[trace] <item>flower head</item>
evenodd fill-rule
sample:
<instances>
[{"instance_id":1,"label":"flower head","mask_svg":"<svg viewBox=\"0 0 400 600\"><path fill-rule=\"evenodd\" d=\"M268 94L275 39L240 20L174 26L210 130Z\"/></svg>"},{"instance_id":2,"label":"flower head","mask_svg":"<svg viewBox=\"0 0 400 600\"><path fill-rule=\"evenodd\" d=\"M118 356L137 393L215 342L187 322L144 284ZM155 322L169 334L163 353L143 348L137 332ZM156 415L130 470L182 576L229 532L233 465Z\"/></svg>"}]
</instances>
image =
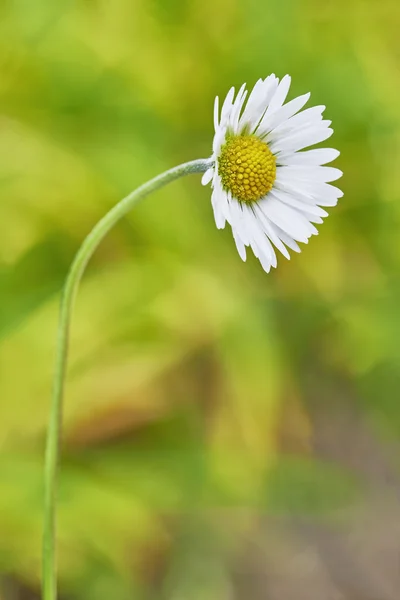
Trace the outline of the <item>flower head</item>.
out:
<instances>
[{"instance_id":1,"label":"flower head","mask_svg":"<svg viewBox=\"0 0 400 600\"><path fill-rule=\"evenodd\" d=\"M319 233L313 224L320 224L328 213L320 206L334 206L343 194L340 190L328 183L341 177L342 172L335 168L323 166L336 158L339 154L338 150L322 148L303 151L310 146L326 140L333 132L330 121L322 120L323 106L317 106L301 111L311 94L303 95L284 104L290 85L290 78L287 74L281 81L273 74L264 80L260 79L255 85L246 102L247 92L243 84L235 98L234 87L228 92L219 115L219 104L217 96L214 108L214 121L215 131L211 166L203 176L202 183L212 185L212 203L217 228L224 228L226 221L230 224L238 251L242 259L246 261L246 246L250 246L266 272L277 265L275 248L290 259L288 248L300 253L298 242L307 243L311 235Z\"/></svg>"}]
</instances>

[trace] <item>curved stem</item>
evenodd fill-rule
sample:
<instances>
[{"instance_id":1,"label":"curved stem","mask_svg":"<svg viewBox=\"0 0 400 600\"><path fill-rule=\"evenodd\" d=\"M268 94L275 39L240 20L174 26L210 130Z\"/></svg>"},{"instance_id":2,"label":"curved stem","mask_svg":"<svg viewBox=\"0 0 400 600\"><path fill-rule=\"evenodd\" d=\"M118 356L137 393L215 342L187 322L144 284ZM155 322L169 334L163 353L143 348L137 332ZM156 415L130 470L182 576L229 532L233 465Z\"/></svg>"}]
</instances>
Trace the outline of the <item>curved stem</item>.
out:
<instances>
[{"instance_id":1,"label":"curved stem","mask_svg":"<svg viewBox=\"0 0 400 600\"><path fill-rule=\"evenodd\" d=\"M57 600L56 549L56 504L57 470L59 458L60 441L62 430L62 415L64 383L66 373L70 323L74 300L79 283L88 262L99 244L114 225L141 199L172 181L188 174L205 172L210 165L210 161L206 159L199 159L175 167L161 174L138 188L122 200L107 213L95 226L83 242L75 257L68 274L62 294L59 320L55 370L54 376L50 417L47 436L45 460L43 554L43 577L42 600Z\"/></svg>"}]
</instances>

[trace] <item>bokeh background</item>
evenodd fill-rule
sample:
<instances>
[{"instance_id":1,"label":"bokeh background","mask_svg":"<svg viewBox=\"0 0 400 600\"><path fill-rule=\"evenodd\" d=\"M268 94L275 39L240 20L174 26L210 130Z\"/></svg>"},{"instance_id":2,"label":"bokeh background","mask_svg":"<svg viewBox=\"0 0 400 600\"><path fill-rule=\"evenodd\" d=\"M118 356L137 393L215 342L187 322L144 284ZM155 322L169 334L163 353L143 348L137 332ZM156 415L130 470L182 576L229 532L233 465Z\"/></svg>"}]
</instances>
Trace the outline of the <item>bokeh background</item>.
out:
<instances>
[{"instance_id":1,"label":"bokeh background","mask_svg":"<svg viewBox=\"0 0 400 600\"><path fill-rule=\"evenodd\" d=\"M396 0L57 0L2 0L0 10L0 600L38 600L40 587L43 449L48 414L60 290L69 265L83 237L107 209L143 181L172 165L211 154L213 97L272 73L293 75L292 96L312 91L312 104L327 104L326 117L334 122L333 146L342 150L336 165L345 172L340 184L346 194L305 250L266 275L252 255L245 264L239 259L229 230L215 230L208 189L201 188L199 175L187 177L148 198L114 229L93 258L80 289L73 321L59 496L59 575L62 598L69 600L391 600L400 598L400 79L400 9Z\"/></svg>"}]
</instances>

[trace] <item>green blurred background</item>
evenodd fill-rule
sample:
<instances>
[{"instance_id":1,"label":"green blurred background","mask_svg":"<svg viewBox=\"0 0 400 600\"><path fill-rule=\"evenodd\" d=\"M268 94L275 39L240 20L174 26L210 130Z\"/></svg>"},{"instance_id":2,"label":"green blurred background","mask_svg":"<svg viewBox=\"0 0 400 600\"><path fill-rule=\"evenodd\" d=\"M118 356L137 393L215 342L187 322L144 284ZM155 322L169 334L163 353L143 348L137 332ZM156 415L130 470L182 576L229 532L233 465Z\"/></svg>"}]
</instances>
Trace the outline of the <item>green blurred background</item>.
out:
<instances>
[{"instance_id":1,"label":"green blurred background","mask_svg":"<svg viewBox=\"0 0 400 600\"><path fill-rule=\"evenodd\" d=\"M336 165L345 173L340 185L346 194L314 239L288 262L281 256L277 270L266 275L252 255L245 264L239 259L229 230L216 231L208 189L202 188L197 174L175 183L144 201L113 230L94 257L81 287L73 320L59 502L59 570L62 598L80 600L255 600L388 600L400 598L400 369L400 41L400 9L396 0L55 0L1 0L0 15L0 600L38 599L40 583L43 448L48 414L60 288L82 238L106 211L137 185L170 166L211 154L213 99L245 81L250 86L270 73L293 75L291 97L310 91L312 104L325 104L335 131L331 144L342 151Z\"/></svg>"}]
</instances>

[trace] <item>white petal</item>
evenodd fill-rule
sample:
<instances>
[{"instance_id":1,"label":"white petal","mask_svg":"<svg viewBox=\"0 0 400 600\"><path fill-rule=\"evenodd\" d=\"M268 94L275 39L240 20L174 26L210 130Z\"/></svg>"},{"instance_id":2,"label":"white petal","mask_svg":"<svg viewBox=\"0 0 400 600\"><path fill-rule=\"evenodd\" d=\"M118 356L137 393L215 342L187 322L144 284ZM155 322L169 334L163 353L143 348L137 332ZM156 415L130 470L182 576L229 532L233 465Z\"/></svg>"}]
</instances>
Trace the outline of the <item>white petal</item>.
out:
<instances>
[{"instance_id":1,"label":"white petal","mask_svg":"<svg viewBox=\"0 0 400 600\"><path fill-rule=\"evenodd\" d=\"M264 82L262 79L259 79L254 86L249 96L240 121L240 124L242 127L243 121L248 121L261 104L263 100L263 96Z\"/></svg>"},{"instance_id":2,"label":"white petal","mask_svg":"<svg viewBox=\"0 0 400 600\"><path fill-rule=\"evenodd\" d=\"M307 203L316 204L323 206L335 206L339 198L343 197L343 192L338 188L329 184L323 183L314 183L302 182L298 184L291 182L286 182L284 183L277 183L276 188L284 190L303 201Z\"/></svg>"},{"instance_id":3,"label":"white petal","mask_svg":"<svg viewBox=\"0 0 400 600\"><path fill-rule=\"evenodd\" d=\"M327 183L319 182L314 183L308 182L302 182L300 190L304 190L304 193L309 195L315 198L319 198L319 196L328 196L332 198L339 198L343 196L343 192L338 188L334 186Z\"/></svg>"},{"instance_id":4,"label":"white petal","mask_svg":"<svg viewBox=\"0 0 400 600\"><path fill-rule=\"evenodd\" d=\"M281 108L287 96L290 86L291 82L291 78L289 75L285 75L279 84L268 106L267 114L271 114Z\"/></svg>"},{"instance_id":5,"label":"white petal","mask_svg":"<svg viewBox=\"0 0 400 600\"><path fill-rule=\"evenodd\" d=\"M277 175L276 177L277 181L282 181L284 177L289 180L312 181L325 182L334 181L340 178L344 174L339 169L331 167L319 166L279 166L276 171Z\"/></svg>"},{"instance_id":6,"label":"white petal","mask_svg":"<svg viewBox=\"0 0 400 600\"><path fill-rule=\"evenodd\" d=\"M223 229L225 226L225 219L222 213L221 206L219 202L218 193L217 191L213 190L211 200L214 213L214 217L217 229Z\"/></svg>"},{"instance_id":7,"label":"white petal","mask_svg":"<svg viewBox=\"0 0 400 600\"><path fill-rule=\"evenodd\" d=\"M314 215L320 217L325 217L329 215L326 211L315 204L306 203L294 197L290 194L281 190L275 189L274 194L280 201L296 209L309 215Z\"/></svg>"},{"instance_id":8,"label":"white petal","mask_svg":"<svg viewBox=\"0 0 400 600\"><path fill-rule=\"evenodd\" d=\"M272 113L266 114L262 120L257 131L258 135L266 135L270 131L274 129L290 118L300 110L306 103L310 96L310 92L289 102L278 110Z\"/></svg>"},{"instance_id":9,"label":"white petal","mask_svg":"<svg viewBox=\"0 0 400 600\"><path fill-rule=\"evenodd\" d=\"M219 126L219 98L217 95L214 102L214 128L216 132Z\"/></svg>"},{"instance_id":10,"label":"white petal","mask_svg":"<svg viewBox=\"0 0 400 600\"><path fill-rule=\"evenodd\" d=\"M285 246L282 242L280 238L276 234L273 225L264 214L261 208L258 203L255 203L254 209L262 227L265 233L271 241L282 254L290 261L290 255Z\"/></svg>"},{"instance_id":11,"label":"white petal","mask_svg":"<svg viewBox=\"0 0 400 600\"><path fill-rule=\"evenodd\" d=\"M321 149L316 149L300 152L280 154L277 162L281 165L295 166L322 165L330 162L336 159L341 154L338 150L327 148L323 148Z\"/></svg>"},{"instance_id":12,"label":"white petal","mask_svg":"<svg viewBox=\"0 0 400 600\"><path fill-rule=\"evenodd\" d=\"M250 205L244 204L243 207L243 215L246 225L250 244L254 254L259 259L264 271L269 272L271 266L276 267L277 261L275 252L270 242L261 229L260 224Z\"/></svg>"},{"instance_id":13,"label":"white petal","mask_svg":"<svg viewBox=\"0 0 400 600\"><path fill-rule=\"evenodd\" d=\"M272 266L276 267L277 263L276 256L275 252L272 257L268 245L272 248L271 244L266 236L260 237L263 235L259 232L254 232L252 240L250 244L254 254L259 260L263 269L268 273L269 273Z\"/></svg>"},{"instance_id":14,"label":"white petal","mask_svg":"<svg viewBox=\"0 0 400 600\"><path fill-rule=\"evenodd\" d=\"M225 223L227 219L227 214L229 213L228 200L227 192L223 189L220 182L219 177L217 173L215 173L213 183L213 189L211 198L215 221L218 229L222 229L225 227Z\"/></svg>"},{"instance_id":15,"label":"white petal","mask_svg":"<svg viewBox=\"0 0 400 600\"><path fill-rule=\"evenodd\" d=\"M201 181L202 185L206 185L210 183L214 176L214 167L210 167L203 175Z\"/></svg>"},{"instance_id":16,"label":"white petal","mask_svg":"<svg viewBox=\"0 0 400 600\"><path fill-rule=\"evenodd\" d=\"M300 150L309 146L316 144L325 140L331 136L333 132L332 128L328 128L320 126L311 127L305 131L301 131L293 134L284 139L277 141L270 145L270 148L273 153L281 152L294 151Z\"/></svg>"},{"instance_id":17,"label":"white petal","mask_svg":"<svg viewBox=\"0 0 400 600\"><path fill-rule=\"evenodd\" d=\"M296 240L301 241L305 241L312 235L317 233L316 228L300 213L296 210L286 205L277 198L272 190L266 198L260 201L260 204L265 215L274 223Z\"/></svg>"},{"instance_id":18,"label":"white petal","mask_svg":"<svg viewBox=\"0 0 400 600\"><path fill-rule=\"evenodd\" d=\"M213 154L214 154L216 158L219 154L219 153L221 146L224 142L226 137L226 127L220 127L217 131L214 136L213 143Z\"/></svg>"},{"instance_id":19,"label":"white petal","mask_svg":"<svg viewBox=\"0 0 400 600\"><path fill-rule=\"evenodd\" d=\"M240 238L245 246L249 245L249 235L246 220L243 214L243 208L241 204L236 200L232 199L229 205L230 211L229 210L228 221L232 227Z\"/></svg>"},{"instance_id":20,"label":"white petal","mask_svg":"<svg viewBox=\"0 0 400 600\"><path fill-rule=\"evenodd\" d=\"M325 109L325 106L321 105L319 106L311 107L293 116L282 123L269 133L266 139L269 142L279 139L279 136L286 136L305 128L320 124L322 121L322 113Z\"/></svg>"},{"instance_id":21,"label":"white petal","mask_svg":"<svg viewBox=\"0 0 400 600\"><path fill-rule=\"evenodd\" d=\"M274 74L272 74L264 80L259 80L256 84L249 98L246 106L240 119L239 127L241 130L244 126L248 126L250 131L253 132L266 110L270 101L278 86L279 80Z\"/></svg>"},{"instance_id":22,"label":"white petal","mask_svg":"<svg viewBox=\"0 0 400 600\"><path fill-rule=\"evenodd\" d=\"M229 118L230 112L232 109L232 102L234 97L235 89L233 86L229 91L222 106L221 115L220 125L221 127L226 125L225 121Z\"/></svg>"},{"instance_id":23,"label":"white petal","mask_svg":"<svg viewBox=\"0 0 400 600\"><path fill-rule=\"evenodd\" d=\"M307 213L303 212L304 215L309 219L310 223L317 224L322 224L323 222L323 218L318 216L310 215ZM327 214L328 216L328 213Z\"/></svg>"},{"instance_id":24,"label":"white petal","mask_svg":"<svg viewBox=\"0 0 400 600\"><path fill-rule=\"evenodd\" d=\"M285 244L292 250L298 253L302 252L300 248L294 239L285 232L279 227L276 225L272 223L271 226L273 229L275 233L282 241ZM307 239L305 243L309 243Z\"/></svg>"},{"instance_id":25,"label":"white petal","mask_svg":"<svg viewBox=\"0 0 400 600\"><path fill-rule=\"evenodd\" d=\"M243 261L246 261L246 250L245 246L240 237L238 232L232 226L232 231L234 239L239 255Z\"/></svg>"},{"instance_id":26,"label":"white petal","mask_svg":"<svg viewBox=\"0 0 400 600\"><path fill-rule=\"evenodd\" d=\"M335 206L339 198L343 196L343 192L338 188L329 184L325 183L321 183L308 186L305 191L310 194L318 205L325 206Z\"/></svg>"},{"instance_id":27,"label":"white petal","mask_svg":"<svg viewBox=\"0 0 400 600\"><path fill-rule=\"evenodd\" d=\"M271 266L275 266L277 265L272 265L271 261L265 253L263 247L260 247L258 243L254 241L253 240L252 247L253 252L258 259L263 269L266 273L269 273L271 269Z\"/></svg>"},{"instance_id":28,"label":"white petal","mask_svg":"<svg viewBox=\"0 0 400 600\"><path fill-rule=\"evenodd\" d=\"M244 85L238 94L237 100L236 100L232 110L231 120L230 121L231 127L234 133L238 134L240 129L239 124L239 120L246 97L248 92L244 89Z\"/></svg>"}]
</instances>

